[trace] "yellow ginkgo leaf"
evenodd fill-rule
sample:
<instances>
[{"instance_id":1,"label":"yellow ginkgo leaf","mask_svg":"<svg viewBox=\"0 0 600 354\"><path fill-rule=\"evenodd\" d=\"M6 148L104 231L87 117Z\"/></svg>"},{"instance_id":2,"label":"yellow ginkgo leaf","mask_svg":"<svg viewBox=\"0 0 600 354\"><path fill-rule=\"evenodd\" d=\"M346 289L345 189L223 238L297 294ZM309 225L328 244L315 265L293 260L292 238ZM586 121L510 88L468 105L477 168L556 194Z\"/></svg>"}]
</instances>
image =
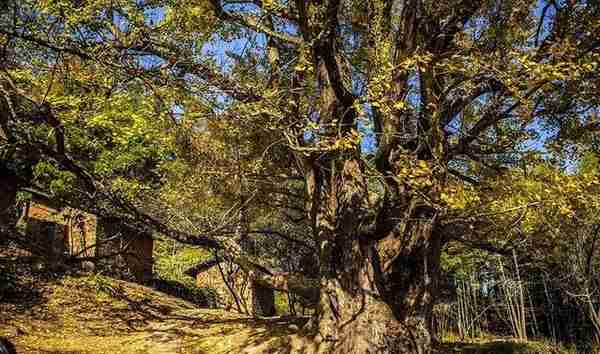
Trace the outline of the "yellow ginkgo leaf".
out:
<instances>
[{"instance_id":1,"label":"yellow ginkgo leaf","mask_svg":"<svg viewBox=\"0 0 600 354\"><path fill-rule=\"evenodd\" d=\"M393 107L398 110L402 110L406 107L406 103L403 101L397 101L394 105Z\"/></svg>"}]
</instances>

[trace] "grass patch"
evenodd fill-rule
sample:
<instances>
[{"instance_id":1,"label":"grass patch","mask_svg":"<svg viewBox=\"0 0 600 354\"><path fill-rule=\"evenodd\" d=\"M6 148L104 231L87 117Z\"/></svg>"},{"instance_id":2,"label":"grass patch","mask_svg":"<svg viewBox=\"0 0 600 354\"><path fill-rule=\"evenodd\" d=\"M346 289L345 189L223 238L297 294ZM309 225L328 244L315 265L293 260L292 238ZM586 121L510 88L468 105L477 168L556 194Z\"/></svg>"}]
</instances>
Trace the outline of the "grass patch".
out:
<instances>
[{"instance_id":1,"label":"grass patch","mask_svg":"<svg viewBox=\"0 0 600 354\"><path fill-rule=\"evenodd\" d=\"M548 354L552 352L552 349L547 347L542 348L542 346L535 343L520 343L507 341L505 342L500 342L480 343L459 345L455 353L472 354L544 354Z\"/></svg>"},{"instance_id":2,"label":"grass patch","mask_svg":"<svg viewBox=\"0 0 600 354\"><path fill-rule=\"evenodd\" d=\"M472 343L458 342L447 342L439 346L436 354L600 354L600 348L595 348L584 350L579 350L574 347L567 347L553 344L543 341L534 341L520 342L509 339L483 339Z\"/></svg>"},{"instance_id":3,"label":"grass patch","mask_svg":"<svg viewBox=\"0 0 600 354\"><path fill-rule=\"evenodd\" d=\"M163 240L161 239L156 241L155 245L154 258L156 261L154 270L157 277L168 281L173 281L189 287L196 287L195 279L183 273L186 271L186 270L210 258L211 254L206 250L199 248L194 248L178 244L170 240Z\"/></svg>"}]
</instances>

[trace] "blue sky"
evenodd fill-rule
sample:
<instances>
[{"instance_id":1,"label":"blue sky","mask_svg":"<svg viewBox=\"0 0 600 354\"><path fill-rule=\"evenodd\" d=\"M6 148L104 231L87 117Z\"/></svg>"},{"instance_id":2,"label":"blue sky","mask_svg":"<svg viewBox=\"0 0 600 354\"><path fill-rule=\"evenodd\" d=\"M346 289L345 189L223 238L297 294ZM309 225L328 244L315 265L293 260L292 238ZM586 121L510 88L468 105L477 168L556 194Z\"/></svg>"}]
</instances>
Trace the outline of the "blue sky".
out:
<instances>
[{"instance_id":1,"label":"blue sky","mask_svg":"<svg viewBox=\"0 0 600 354\"><path fill-rule=\"evenodd\" d=\"M264 34L248 31L249 36L226 41L218 35L213 36L212 40L203 44L201 54L215 61L220 68L226 72L230 70L235 61L227 55L231 53L242 56L249 50L266 50L266 38ZM529 128L540 133L536 138L528 140L521 145L522 151L539 151L543 153L547 153L543 145L550 136L551 132L544 128L541 122L537 121L530 124ZM362 152L371 153L377 149L375 136L371 124L360 120L357 127L363 136L361 144ZM540 41L550 33L550 24L555 11L551 5L546 11L546 18L540 29ZM164 8L146 10L147 22L159 23L165 16ZM411 79L411 86L415 88L408 96L408 102L415 107L419 107L418 82L416 75ZM533 10L534 17L539 18L547 4L546 0L539 0ZM142 63L146 66L161 65L160 59L144 58ZM484 24L476 18L469 25L476 31ZM241 5L234 5L237 10L250 11L250 7ZM369 116L371 111L369 105L365 103L364 108ZM292 27L283 29L292 34L296 30ZM532 36L530 45L535 46L535 40ZM218 101L225 102L225 97L221 97Z\"/></svg>"}]
</instances>

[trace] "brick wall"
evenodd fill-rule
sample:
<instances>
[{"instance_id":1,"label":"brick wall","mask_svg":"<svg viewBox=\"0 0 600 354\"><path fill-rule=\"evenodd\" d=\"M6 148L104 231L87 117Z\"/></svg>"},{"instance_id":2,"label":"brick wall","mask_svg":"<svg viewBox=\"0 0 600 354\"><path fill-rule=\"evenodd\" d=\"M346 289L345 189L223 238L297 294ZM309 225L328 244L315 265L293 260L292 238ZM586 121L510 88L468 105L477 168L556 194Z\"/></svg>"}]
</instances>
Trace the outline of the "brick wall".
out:
<instances>
[{"instance_id":1,"label":"brick wall","mask_svg":"<svg viewBox=\"0 0 600 354\"><path fill-rule=\"evenodd\" d=\"M27 234L48 250L48 258L57 259L66 255L77 255L81 257L96 257L96 247L98 227L97 216L77 209L67 207L61 208L50 201L40 198L36 198L27 205L24 220L26 226ZM122 237L111 242L103 244L98 251L98 255L108 255L124 251L124 256L116 256L116 262L122 264L138 282L146 282L152 279L153 267L153 239L149 236L124 227L118 220L103 220L101 224L102 234L108 237L121 232Z\"/></svg>"}]
</instances>

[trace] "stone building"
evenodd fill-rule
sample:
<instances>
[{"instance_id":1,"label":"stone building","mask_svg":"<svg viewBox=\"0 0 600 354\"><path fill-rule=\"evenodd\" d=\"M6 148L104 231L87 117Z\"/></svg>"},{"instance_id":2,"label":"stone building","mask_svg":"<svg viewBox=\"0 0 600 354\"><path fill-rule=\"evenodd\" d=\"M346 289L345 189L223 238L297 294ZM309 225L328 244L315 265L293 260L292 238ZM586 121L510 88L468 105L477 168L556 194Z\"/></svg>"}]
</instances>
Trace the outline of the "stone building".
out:
<instances>
[{"instance_id":1,"label":"stone building","mask_svg":"<svg viewBox=\"0 0 600 354\"><path fill-rule=\"evenodd\" d=\"M276 314L274 302L274 290L261 286L252 282L247 275L236 265L230 262L213 258L189 269L184 273L195 278L197 286L203 288L212 288L216 293L218 306L228 310L234 310L257 316L272 316Z\"/></svg>"},{"instance_id":2,"label":"stone building","mask_svg":"<svg viewBox=\"0 0 600 354\"><path fill-rule=\"evenodd\" d=\"M31 200L25 203L22 218L20 222L25 223L26 234L41 247L48 250L48 258L59 259L69 256L84 257L95 257L95 252L97 217L91 214L71 207L62 207L44 196L34 195Z\"/></svg>"},{"instance_id":3,"label":"stone building","mask_svg":"<svg viewBox=\"0 0 600 354\"><path fill-rule=\"evenodd\" d=\"M103 218L99 221L95 215L70 207L65 207L41 194L34 194L31 200L24 204L21 218L19 222L25 227L26 233L41 249L47 250L47 258L52 261L57 261L73 255L79 258L95 258L102 259L121 272L127 272L138 282L143 283L152 279L153 271L153 240L151 236L137 231L124 225L119 219L111 218Z\"/></svg>"},{"instance_id":4,"label":"stone building","mask_svg":"<svg viewBox=\"0 0 600 354\"><path fill-rule=\"evenodd\" d=\"M119 219L111 218L103 218L99 224L99 254L112 260L111 264L117 271L129 273L137 282L145 283L153 279L153 253L154 241L152 236L134 229L122 223Z\"/></svg>"}]
</instances>

